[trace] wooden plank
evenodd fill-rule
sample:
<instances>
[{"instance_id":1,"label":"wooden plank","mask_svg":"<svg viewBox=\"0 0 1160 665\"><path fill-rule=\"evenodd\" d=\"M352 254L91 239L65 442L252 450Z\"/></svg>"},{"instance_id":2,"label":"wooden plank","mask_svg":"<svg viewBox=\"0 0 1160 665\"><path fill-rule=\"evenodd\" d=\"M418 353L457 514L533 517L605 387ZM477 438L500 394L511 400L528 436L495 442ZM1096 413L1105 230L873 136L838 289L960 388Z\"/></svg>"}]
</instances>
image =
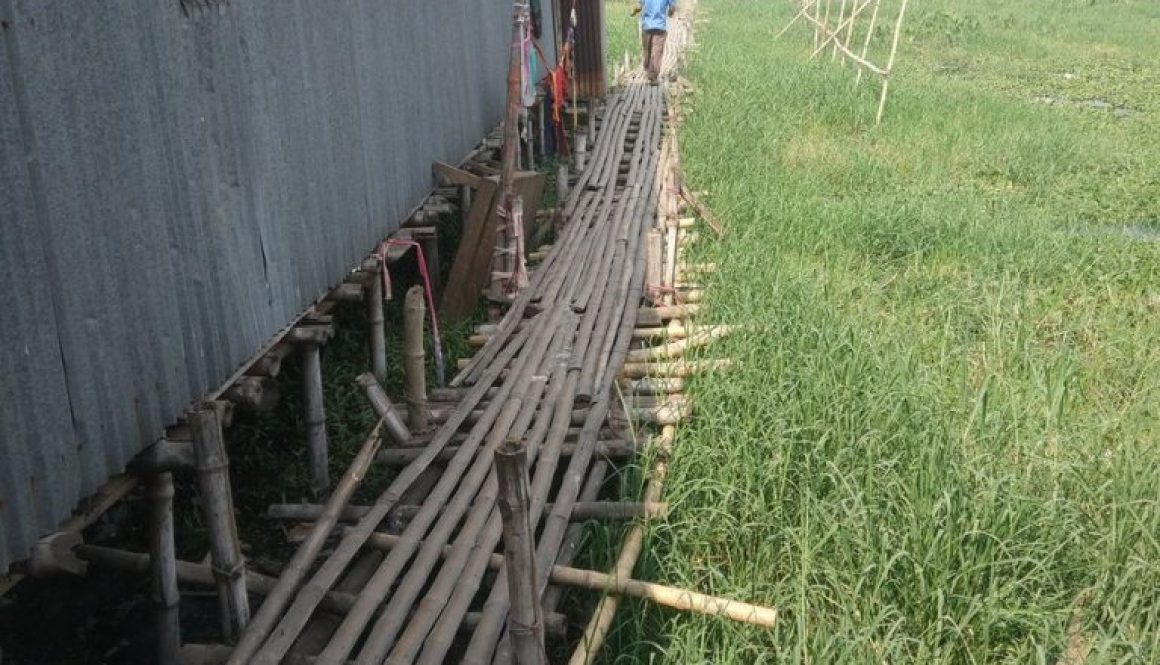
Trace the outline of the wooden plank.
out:
<instances>
[{"instance_id":1,"label":"wooden plank","mask_svg":"<svg viewBox=\"0 0 1160 665\"><path fill-rule=\"evenodd\" d=\"M475 190L471 208L463 230L444 296L440 314L448 321L460 320L467 317L474 311L489 268L491 254L494 250L495 228L496 217L494 213L498 183L491 179L481 179L479 188ZM475 267L480 263L478 257L481 253L488 258L480 275Z\"/></svg>"},{"instance_id":2,"label":"wooden plank","mask_svg":"<svg viewBox=\"0 0 1160 665\"><path fill-rule=\"evenodd\" d=\"M437 176L442 178L448 182L457 185L467 186L478 190L482 185L483 178L463 170L451 166L445 163L436 161L433 166L433 170Z\"/></svg>"}]
</instances>

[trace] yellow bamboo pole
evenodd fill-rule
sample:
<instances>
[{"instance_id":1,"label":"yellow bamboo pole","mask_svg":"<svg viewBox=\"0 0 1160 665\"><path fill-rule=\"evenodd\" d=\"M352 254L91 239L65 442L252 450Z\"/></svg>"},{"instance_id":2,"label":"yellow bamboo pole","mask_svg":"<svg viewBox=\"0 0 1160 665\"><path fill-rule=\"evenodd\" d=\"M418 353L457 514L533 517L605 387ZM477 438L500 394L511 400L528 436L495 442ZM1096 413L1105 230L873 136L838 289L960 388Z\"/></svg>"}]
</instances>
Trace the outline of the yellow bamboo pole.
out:
<instances>
[{"instance_id":1,"label":"yellow bamboo pole","mask_svg":"<svg viewBox=\"0 0 1160 665\"><path fill-rule=\"evenodd\" d=\"M903 0L895 26L891 52L886 66L883 83L876 120L876 125L880 123L884 113L890 80L898 48L904 18L907 8L909 0Z\"/></svg>"}]
</instances>

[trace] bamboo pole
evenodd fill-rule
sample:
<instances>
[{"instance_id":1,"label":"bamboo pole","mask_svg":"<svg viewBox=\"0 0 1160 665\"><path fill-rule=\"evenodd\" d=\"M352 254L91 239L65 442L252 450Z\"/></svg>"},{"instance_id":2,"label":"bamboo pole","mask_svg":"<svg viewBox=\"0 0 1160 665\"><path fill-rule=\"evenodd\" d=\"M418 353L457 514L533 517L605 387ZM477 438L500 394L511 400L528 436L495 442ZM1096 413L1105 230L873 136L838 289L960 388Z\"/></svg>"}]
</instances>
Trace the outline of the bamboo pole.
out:
<instances>
[{"instance_id":1,"label":"bamboo pole","mask_svg":"<svg viewBox=\"0 0 1160 665\"><path fill-rule=\"evenodd\" d=\"M596 455L608 459L623 460L631 458L635 452L635 447L631 442L619 440L598 441ZM379 451L377 462L389 466L403 466L414 460L420 454L421 449L413 447L409 448L396 448ZM458 446L450 446L443 451L438 459L444 461L451 459L458 450ZM561 456L568 457L575 453L575 444L565 443L561 449Z\"/></svg>"},{"instance_id":2,"label":"bamboo pole","mask_svg":"<svg viewBox=\"0 0 1160 665\"><path fill-rule=\"evenodd\" d=\"M840 34L843 29L847 30L847 38L842 49L844 55L850 53L849 46L849 37L855 21L857 17L869 4L869 2L859 5L855 4L852 8L851 15L841 22L833 32L829 32L826 40L811 53L810 59L814 58L822 52L828 46L832 46L834 53L838 52L839 46L842 42Z\"/></svg>"},{"instance_id":3,"label":"bamboo pole","mask_svg":"<svg viewBox=\"0 0 1160 665\"><path fill-rule=\"evenodd\" d=\"M668 505L663 503L648 503L605 501L576 502L571 513L571 520L578 522L596 520L628 520L640 518L653 518L665 515L668 511ZM285 520L312 521L318 519L324 510L324 506L317 504L292 504L283 503L268 505L265 517L270 519ZM367 514L373 507L364 505L347 505L340 514L340 521L351 522L357 521ZM391 513L392 517L407 520L414 518L422 509L422 505L410 504L399 504ZM547 503L544 510L552 510L553 504Z\"/></svg>"},{"instance_id":4,"label":"bamboo pole","mask_svg":"<svg viewBox=\"0 0 1160 665\"><path fill-rule=\"evenodd\" d=\"M408 446L412 439L411 433L396 408L372 374L365 373L355 378L355 384L363 390L365 396L375 412L383 420L382 427L398 446Z\"/></svg>"},{"instance_id":5,"label":"bamboo pole","mask_svg":"<svg viewBox=\"0 0 1160 665\"><path fill-rule=\"evenodd\" d=\"M378 381L382 383L386 381L387 368L385 330L383 272L387 269L381 259L374 259L375 270L371 271L370 288L368 289L366 301L370 331L370 347L372 372Z\"/></svg>"},{"instance_id":6,"label":"bamboo pole","mask_svg":"<svg viewBox=\"0 0 1160 665\"><path fill-rule=\"evenodd\" d=\"M326 509L308 538L298 549L261 606L251 625L239 642L229 661L230 665L243 665L250 662L270 633L282 612L302 583L338 520L338 516L367 472L381 443L381 434L385 419L381 418L367 438L354 461L344 475L326 503ZM318 593L319 602L328 590L329 586ZM410 469L421 462L417 461Z\"/></svg>"},{"instance_id":7,"label":"bamboo pole","mask_svg":"<svg viewBox=\"0 0 1160 665\"><path fill-rule=\"evenodd\" d=\"M499 508L502 518L505 567L512 607L509 616L509 631L513 646L513 665L547 665L542 620L543 615L536 577L535 556L535 534L529 521L529 491L527 475L527 452L520 442L510 440L494 454L499 486Z\"/></svg>"},{"instance_id":8,"label":"bamboo pole","mask_svg":"<svg viewBox=\"0 0 1160 665\"><path fill-rule=\"evenodd\" d=\"M873 0L874 6L867 31L861 51L860 58L864 61L867 56L869 47L874 34L878 18L881 0ZM859 85L864 70L859 67L855 81L855 85Z\"/></svg>"},{"instance_id":9,"label":"bamboo pole","mask_svg":"<svg viewBox=\"0 0 1160 665\"><path fill-rule=\"evenodd\" d=\"M410 416L410 430L424 432L428 427L428 410L426 386L426 372L424 350L424 320L426 315L423 288L419 286L412 286L405 296L404 313L405 379L406 383L405 394Z\"/></svg>"},{"instance_id":10,"label":"bamboo pole","mask_svg":"<svg viewBox=\"0 0 1160 665\"><path fill-rule=\"evenodd\" d=\"M310 466L313 486L317 492L330 485L328 463L329 459L323 393L320 346L314 344L302 344L305 421Z\"/></svg>"},{"instance_id":11,"label":"bamboo pole","mask_svg":"<svg viewBox=\"0 0 1160 665\"><path fill-rule=\"evenodd\" d=\"M647 265L646 288L650 296L650 300L654 299L651 294L656 293L657 287L661 286L663 281L662 274L662 267L664 248L664 239L660 229L649 229L647 240Z\"/></svg>"},{"instance_id":12,"label":"bamboo pole","mask_svg":"<svg viewBox=\"0 0 1160 665\"><path fill-rule=\"evenodd\" d=\"M884 76L886 71L847 49L838 41L836 41L837 47L847 57L862 67L880 76ZM834 33L829 30L827 26L821 26L822 32L828 37L833 37Z\"/></svg>"},{"instance_id":13,"label":"bamboo pole","mask_svg":"<svg viewBox=\"0 0 1160 665\"><path fill-rule=\"evenodd\" d=\"M734 363L729 359L705 359L705 360L665 362L627 363L621 369L621 376L632 379L659 377L664 378L687 378L704 372L724 370L731 368Z\"/></svg>"},{"instance_id":14,"label":"bamboo pole","mask_svg":"<svg viewBox=\"0 0 1160 665\"><path fill-rule=\"evenodd\" d=\"M838 26L834 33L840 34L845 22L844 19L848 0L842 0L838 16ZM831 50L831 60L836 61L838 53L837 45L841 42L839 38L830 38L834 43L833 47Z\"/></svg>"},{"instance_id":15,"label":"bamboo pole","mask_svg":"<svg viewBox=\"0 0 1160 665\"><path fill-rule=\"evenodd\" d=\"M700 304L682 304L684 305L649 307L640 307L635 324L643 326L652 325L652 326L661 325L668 320L690 318L698 314L700 309Z\"/></svg>"},{"instance_id":16,"label":"bamboo pole","mask_svg":"<svg viewBox=\"0 0 1160 665\"><path fill-rule=\"evenodd\" d=\"M197 459L197 467L210 543L213 566L218 588L223 636L226 640L231 640L249 623L250 611L245 584L245 569L238 538L228 471L228 459L225 449L218 410L213 402L198 406L190 415L189 421Z\"/></svg>"},{"instance_id":17,"label":"bamboo pole","mask_svg":"<svg viewBox=\"0 0 1160 665\"><path fill-rule=\"evenodd\" d=\"M603 643L611 627L619 602L618 596L607 595L601 599L571 657L568 665L590 665ZM675 436L675 427L666 425L653 445L660 453L656 458L643 497L645 501L658 501L661 497L668 469L667 460L670 456ZM630 579L644 544L644 525L638 522L627 534L612 573L614 579Z\"/></svg>"},{"instance_id":18,"label":"bamboo pole","mask_svg":"<svg viewBox=\"0 0 1160 665\"><path fill-rule=\"evenodd\" d=\"M150 538L150 557L152 572L152 598L156 620L157 660L158 665L176 665L181 643L179 616L180 597L177 584L176 554L175 549L173 504L174 490L172 474L168 472L153 474L149 479L149 497L152 504Z\"/></svg>"},{"instance_id":19,"label":"bamboo pole","mask_svg":"<svg viewBox=\"0 0 1160 665\"><path fill-rule=\"evenodd\" d=\"M546 582L646 600L662 606L684 611L727 618L741 623L771 628L775 626L778 618L778 609L700 593L691 590L588 570L558 565L552 565ZM376 547L391 549L398 543L399 536L378 533L373 535L369 542ZM502 570L505 565L504 555L490 553L485 561L491 570Z\"/></svg>"},{"instance_id":20,"label":"bamboo pole","mask_svg":"<svg viewBox=\"0 0 1160 665\"><path fill-rule=\"evenodd\" d=\"M816 0L809 0L804 2L801 8L784 28L780 32L775 35L774 40L780 39L794 24L814 6ZM818 37L815 28L815 46Z\"/></svg>"},{"instance_id":21,"label":"bamboo pole","mask_svg":"<svg viewBox=\"0 0 1160 665\"><path fill-rule=\"evenodd\" d=\"M732 330L726 326L713 326L715 327L704 328L690 336L660 345L631 351L628 355L628 362L644 362L682 357L689 349L699 348L709 345L712 341L727 336Z\"/></svg>"},{"instance_id":22,"label":"bamboo pole","mask_svg":"<svg viewBox=\"0 0 1160 665\"><path fill-rule=\"evenodd\" d=\"M883 82L876 119L876 125L881 123L881 120L884 114L889 87L890 80L894 65L900 39L903 23L909 0L902 0L902 2L895 26L891 51L888 60L883 77Z\"/></svg>"}]
</instances>

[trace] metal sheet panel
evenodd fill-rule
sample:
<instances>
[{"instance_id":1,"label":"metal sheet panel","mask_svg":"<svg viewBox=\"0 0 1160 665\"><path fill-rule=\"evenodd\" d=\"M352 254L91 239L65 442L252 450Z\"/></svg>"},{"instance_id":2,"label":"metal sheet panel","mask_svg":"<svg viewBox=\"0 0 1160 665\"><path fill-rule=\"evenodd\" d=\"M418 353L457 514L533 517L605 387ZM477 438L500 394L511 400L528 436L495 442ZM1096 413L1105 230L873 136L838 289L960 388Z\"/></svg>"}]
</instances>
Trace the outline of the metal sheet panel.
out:
<instances>
[{"instance_id":1,"label":"metal sheet panel","mask_svg":"<svg viewBox=\"0 0 1160 665\"><path fill-rule=\"evenodd\" d=\"M568 17L574 6L577 17L574 61L575 77L572 94L579 100L591 100L603 97L606 92L605 62L604 47L606 39L605 9L603 0L558 0L557 8L559 17ZM565 34L567 20L560 20L561 36Z\"/></svg>"},{"instance_id":2,"label":"metal sheet panel","mask_svg":"<svg viewBox=\"0 0 1160 665\"><path fill-rule=\"evenodd\" d=\"M0 259L0 296L9 306L0 355L0 569L25 556L35 539L67 517L73 506L157 437L191 400L211 389L386 236L429 187L431 161L456 161L501 119L510 21L510 2L463 0L383 2L379 0L237 0L184 14L180 2L0 0Z\"/></svg>"}]
</instances>

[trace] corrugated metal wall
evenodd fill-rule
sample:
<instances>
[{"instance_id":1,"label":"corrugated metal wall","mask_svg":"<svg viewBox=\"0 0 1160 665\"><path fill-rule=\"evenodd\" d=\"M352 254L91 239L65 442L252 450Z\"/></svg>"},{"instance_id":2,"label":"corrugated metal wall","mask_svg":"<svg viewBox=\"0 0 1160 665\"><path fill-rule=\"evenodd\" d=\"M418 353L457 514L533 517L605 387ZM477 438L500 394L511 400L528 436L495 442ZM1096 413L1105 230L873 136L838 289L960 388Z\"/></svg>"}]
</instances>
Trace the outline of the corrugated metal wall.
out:
<instances>
[{"instance_id":1,"label":"corrugated metal wall","mask_svg":"<svg viewBox=\"0 0 1160 665\"><path fill-rule=\"evenodd\" d=\"M604 96L606 92L605 59L604 46L606 38L605 9L605 0L558 0L557 9L558 15L563 17L569 16L574 5L577 17L574 58L575 80L573 84L573 94L577 99L586 100L598 99ZM560 39L565 37L567 28L566 21L561 21L559 31Z\"/></svg>"},{"instance_id":2,"label":"corrugated metal wall","mask_svg":"<svg viewBox=\"0 0 1160 665\"><path fill-rule=\"evenodd\" d=\"M456 161L501 119L511 11L508 0L199 0L211 7L184 13L180 0L0 0L0 301L6 305L0 349L0 572L70 513L71 508L159 434L192 399L215 386L391 231L431 184L431 160Z\"/></svg>"}]
</instances>

